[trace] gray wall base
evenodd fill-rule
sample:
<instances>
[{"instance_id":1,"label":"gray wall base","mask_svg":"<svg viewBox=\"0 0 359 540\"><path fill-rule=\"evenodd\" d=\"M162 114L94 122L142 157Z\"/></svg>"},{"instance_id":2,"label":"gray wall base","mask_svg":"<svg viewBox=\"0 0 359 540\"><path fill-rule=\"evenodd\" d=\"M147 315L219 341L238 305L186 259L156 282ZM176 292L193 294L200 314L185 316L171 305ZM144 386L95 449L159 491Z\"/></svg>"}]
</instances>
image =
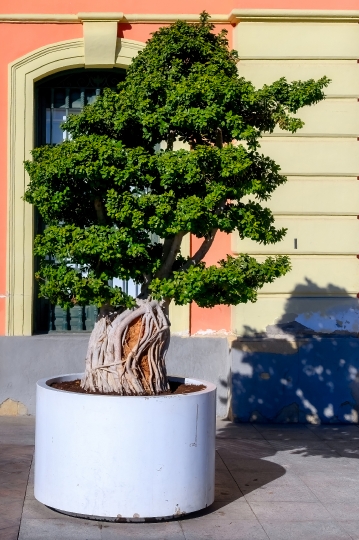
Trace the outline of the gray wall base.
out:
<instances>
[{"instance_id":1,"label":"gray wall base","mask_svg":"<svg viewBox=\"0 0 359 540\"><path fill-rule=\"evenodd\" d=\"M217 385L217 414L222 417L227 416L239 422L298 423L358 423L359 409L359 338L351 336L326 336L315 335L306 337L276 338L244 338L231 341L224 337L186 337L173 336L168 354L167 363L169 374L197 378L210 381ZM0 405L9 399L24 405L29 415L35 414L35 384L38 379L68 373L83 371L86 351L89 335L48 335L25 337L0 337Z\"/></svg>"},{"instance_id":2,"label":"gray wall base","mask_svg":"<svg viewBox=\"0 0 359 540\"><path fill-rule=\"evenodd\" d=\"M60 335L43 335L27 337L0 337L0 405L7 399L22 403L30 415L35 415L35 386L37 380L62 374L80 372L84 370L85 359L89 335L64 334ZM206 380L218 385L217 402L217 415L227 416L228 392L227 379L229 371L229 359L228 344L226 338L184 338L173 335L167 357L167 368L170 375L194 377Z\"/></svg>"}]
</instances>

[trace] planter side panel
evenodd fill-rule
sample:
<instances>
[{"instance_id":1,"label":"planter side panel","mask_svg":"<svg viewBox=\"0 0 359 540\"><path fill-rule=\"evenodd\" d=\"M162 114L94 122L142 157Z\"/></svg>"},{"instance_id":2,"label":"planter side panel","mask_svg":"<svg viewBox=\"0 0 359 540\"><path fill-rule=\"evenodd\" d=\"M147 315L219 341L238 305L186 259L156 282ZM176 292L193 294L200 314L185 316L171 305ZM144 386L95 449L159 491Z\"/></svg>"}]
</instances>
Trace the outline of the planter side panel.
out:
<instances>
[{"instance_id":1,"label":"planter side panel","mask_svg":"<svg viewBox=\"0 0 359 540\"><path fill-rule=\"evenodd\" d=\"M163 517L192 512L210 505L214 499L215 390L190 395L154 397L135 397L94 396L57 391L38 385L35 454L35 497L41 502L62 511L86 515L113 518Z\"/></svg>"}]
</instances>

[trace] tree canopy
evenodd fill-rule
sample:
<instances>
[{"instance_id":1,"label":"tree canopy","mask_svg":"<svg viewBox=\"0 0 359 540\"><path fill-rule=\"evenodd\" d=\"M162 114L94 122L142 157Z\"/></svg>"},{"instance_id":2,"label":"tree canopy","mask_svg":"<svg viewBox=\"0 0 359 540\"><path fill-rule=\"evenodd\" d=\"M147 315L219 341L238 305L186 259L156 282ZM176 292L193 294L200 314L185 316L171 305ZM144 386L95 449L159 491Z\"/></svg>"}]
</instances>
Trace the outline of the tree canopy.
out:
<instances>
[{"instance_id":1,"label":"tree canopy","mask_svg":"<svg viewBox=\"0 0 359 540\"><path fill-rule=\"evenodd\" d=\"M201 307L255 301L257 290L290 270L290 262L286 256L269 257L262 263L244 253L236 257L229 255L215 266L207 267L203 261L218 231L233 232L262 244L272 244L282 239L286 231L275 227L272 212L262 205L286 179L275 162L260 153L260 139L264 132L272 133L276 126L293 133L304 125L295 115L300 108L323 100L328 78L288 83L285 78L259 89L237 74L238 52L229 49L225 31L216 34L207 14L203 13L198 24L178 22L155 32L130 66L125 79L116 90L106 89L94 104L86 106L81 114L70 116L63 126L72 138L58 145L48 145L32 150L32 160L24 163L30 179L24 200L36 206L47 227L35 240L35 254L40 258L40 267L36 276L40 283L40 294L63 307L91 304L132 307L136 302L120 288L109 285L113 278L132 279L142 286L141 297L165 298L181 305L194 301ZM181 242L188 233L202 239L201 247L190 258L181 255Z\"/></svg>"}]
</instances>

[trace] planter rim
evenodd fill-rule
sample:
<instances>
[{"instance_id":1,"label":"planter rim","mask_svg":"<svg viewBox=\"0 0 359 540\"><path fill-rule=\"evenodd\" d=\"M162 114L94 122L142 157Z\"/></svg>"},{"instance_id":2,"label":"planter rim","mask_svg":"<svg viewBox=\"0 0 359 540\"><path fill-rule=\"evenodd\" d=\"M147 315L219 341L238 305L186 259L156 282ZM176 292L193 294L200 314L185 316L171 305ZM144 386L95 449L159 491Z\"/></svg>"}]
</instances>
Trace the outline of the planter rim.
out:
<instances>
[{"instance_id":1,"label":"planter rim","mask_svg":"<svg viewBox=\"0 0 359 540\"><path fill-rule=\"evenodd\" d=\"M204 380L187 377L173 376L168 376L169 380L185 383L199 385L204 385L207 387L196 392L192 392L187 394L166 394L152 395L132 396L116 395L83 393L77 392L72 392L51 387L50 384L60 381L68 381L76 379L82 379L84 373L69 373L71 374L66 374L43 378L37 381L36 386L46 390L60 393L61 395L68 394L72 396L80 396L85 398L108 399L112 398L133 399L182 399L207 393L215 391L217 387L212 383Z\"/></svg>"}]
</instances>

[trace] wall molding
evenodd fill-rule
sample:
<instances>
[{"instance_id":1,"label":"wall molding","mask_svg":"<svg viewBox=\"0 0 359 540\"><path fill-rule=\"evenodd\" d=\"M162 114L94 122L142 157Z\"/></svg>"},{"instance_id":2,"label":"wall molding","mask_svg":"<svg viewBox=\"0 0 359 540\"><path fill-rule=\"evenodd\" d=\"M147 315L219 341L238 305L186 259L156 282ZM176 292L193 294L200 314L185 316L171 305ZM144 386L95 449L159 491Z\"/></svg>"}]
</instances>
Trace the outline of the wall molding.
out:
<instances>
[{"instance_id":1,"label":"wall molding","mask_svg":"<svg viewBox=\"0 0 359 540\"><path fill-rule=\"evenodd\" d=\"M289 293L282 292L274 293L270 293L258 292L257 295L258 298L286 298L290 299L297 298L304 298L302 299L313 298L331 299L342 298L358 298L356 291L348 291L336 293L331 291L327 293L319 292L321 293L309 292L306 291L302 293L301 292Z\"/></svg>"},{"instance_id":2,"label":"wall molding","mask_svg":"<svg viewBox=\"0 0 359 540\"><path fill-rule=\"evenodd\" d=\"M272 9L233 9L228 18L231 23L248 22L281 22L285 21L298 22L348 22L355 23L359 22L359 10L310 10Z\"/></svg>"},{"instance_id":3,"label":"wall molding","mask_svg":"<svg viewBox=\"0 0 359 540\"><path fill-rule=\"evenodd\" d=\"M7 320L6 331L7 335L31 335L33 323L33 240L34 234L33 207L22 200L28 181L23 165L23 161L30 158L30 152L34 146L34 83L44 77L63 70L85 67L84 39L77 39L58 42L36 50L16 60L9 65L8 82L8 101L9 105L8 126L8 217L7 246ZM144 47L144 43L131 40L117 40L116 57L113 67L128 67L133 57ZM107 63L103 68L109 68Z\"/></svg>"},{"instance_id":4,"label":"wall molding","mask_svg":"<svg viewBox=\"0 0 359 540\"><path fill-rule=\"evenodd\" d=\"M199 15L195 14L163 14L156 13L150 14L146 13L142 14L125 14L122 12L81 12L77 14L38 14L28 13L6 14L0 14L0 23L50 23L81 24L84 20L109 21L117 21L123 23L139 24L172 23L178 20L182 20L190 22L199 22ZM211 21L215 23L224 24L237 24L243 22L280 22L284 21L299 22L340 22L359 23L359 10L309 10L235 9L229 14L215 14L211 15Z\"/></svg>"},{"instance_id":5,"label":"wall molding","mask_svg":"<svg viewBox=\"0 0 359 540\"><path fill-rule=\"evenodd\" d=\"M287 62L294 61L310 62L315 61L351 61L355 62L358 60L357 57L359 55L354 55L322 56L306 56L302 55L294 56L262 56L250 56L240 55L239 57L240 61L289 61Z\"/></svg>"},{"instance_id":6,"label":"wall molding","mask_svg":"<svg viewBox=\"0 0 359 540\"><path fill-rule=\"evenodd\" d=\"M86 67L97 67L103 65L107 65L110 67L114 65L116 56L117 34L117 22L110 20L95 20L89 19L83 21L84 51Z\"/></svg>"},{"instance_id":7,"label":"wall molding","mask_svg":"<svg viewBox=\"0 0 359 540\"><path fill-rule=\"evenodd\" d=\"M178 20L182 20L190 22L199 22L199 15L195 14L125 14L121 12L83 12L76 14L27 14L23 13L15 14L0 14L0 23L53 23L78 24L85 20L108 21L117 21L122 23L141 24L172 23ZM225 23L230 24L229 15L215 14L211 16L211 21L215 23Z\"/></svg>"}]
</instances>

